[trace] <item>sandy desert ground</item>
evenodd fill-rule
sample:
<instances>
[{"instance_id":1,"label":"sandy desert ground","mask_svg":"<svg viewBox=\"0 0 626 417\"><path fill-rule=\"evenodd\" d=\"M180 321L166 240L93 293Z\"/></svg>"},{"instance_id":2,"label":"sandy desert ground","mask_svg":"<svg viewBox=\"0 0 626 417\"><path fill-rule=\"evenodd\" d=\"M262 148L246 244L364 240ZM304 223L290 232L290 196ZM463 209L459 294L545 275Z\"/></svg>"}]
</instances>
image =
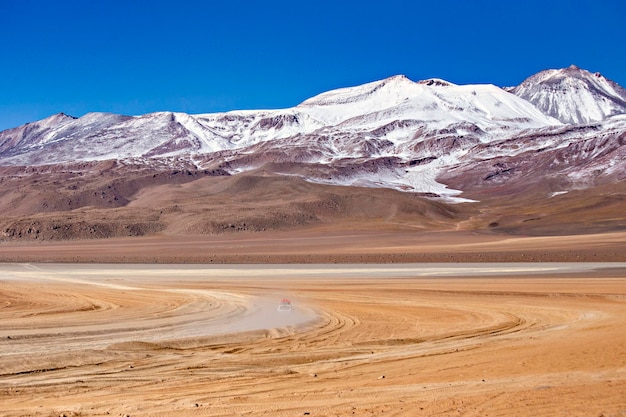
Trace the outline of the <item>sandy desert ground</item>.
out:
<instances>
[{"instance_id":1,"label":"sandy desert ground","mask_svg":"<svg viewBox=\"0 0 626 417\"><path fill-rule=\"evenodd\" d=\"M0 414L4 416L443 416L555 416L626 416L626 263L590 263L330 265L208 265L0 264ZM292 314L278 313L274 308L282 297L290 297L296 309Z\"/></svg>"},{"instance_id":2,"label":"sandy desert ground","mask_svg":"<svg viewBox=\"0 0 626 417\"><path fill-rule=\"evenodd\" d=\"M626 231L607 233L555 236L517 236L456 231L375 230L322 228L318 227L293 231L215 235L177 236L158 235L142 237L74 240L55 242L14 242L0 243L0 262L39 262L160 263L244 263L248 264L319 263L393 263L420 262L626 262Z\"/></svg>"}]
</instances>

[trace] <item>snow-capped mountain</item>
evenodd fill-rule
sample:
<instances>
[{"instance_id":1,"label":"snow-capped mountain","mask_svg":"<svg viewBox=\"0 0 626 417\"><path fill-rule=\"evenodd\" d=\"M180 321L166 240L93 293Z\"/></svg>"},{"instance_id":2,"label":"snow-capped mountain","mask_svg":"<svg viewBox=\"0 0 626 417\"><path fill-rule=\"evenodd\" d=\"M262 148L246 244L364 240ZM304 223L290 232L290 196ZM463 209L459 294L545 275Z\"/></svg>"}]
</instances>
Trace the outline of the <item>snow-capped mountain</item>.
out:
<instances>
[{"instance_id":1,"label":"snow-capped mountain","mask_svg":"<svg viewBox=\"0 0 626 417\"><path fill-rule=\"evenodd\" d=\"M369 83L361 86L336 90L321 94L303 102L297 109L310 115L316 119L323 121L326 126L339 126L343 129L350 128L361 130L384 125L397 120L413 120L428 123L429 127L439 128L459 123L471 123L484 130L499 129L505 125L510 126L512 122L521 127L537 127L559 123L547 117L524 101L511 96L493 85L472 85L460 86L441 80L433 79L414 82L403 76L396 76L377 82Z\"/></svg>"},{"instance_id":2,"label":"snow-capped mountain","mask_svg":"<svg viewBox=\"0 0 626 417\"><path fill-rule=\"evenodd\" d=\"M462 191L449 189L440 179L447 173L473 169L496 159L521 157L527 160L534 154L548 150L578 149L584 143L588 152L569 159L571 164L548 172L551 176L567 169L570 178L578 183L593 168L594 178L609 173L625 176L623 143L626 121L623 89L602 77L574 68L540 72L509 92L492 85L456 85L437 78L414 82L401 75L359 86L335 90L317 95L292 108L276 110L242 111L194 115L166 112L131 117L93 112L77 119L61 114L0 133L0 165L46 165L105 160L131 160L135 163L162 165L193 164L200 169L219 167L233 174L272 164L274 172L300 176L321 183L395 188L399 190L435 194L457 202ZM599 151L603 157L593 159Z\"/></svg>"},{"instance_id":3,"label":"snow-capped mountain","mask_svg":"<svg viewBox=\"0 0 626 417\"><path fill-rule=\"evenodd\" d=\"M613 115L626 113L626 90L598 73L592 74L573 65L564 69L542 71L526 79L518 86L510 90L514 94L529 101L544 113L553 117L564 123L575 124L585 124L601 121Z\"/></svg>"},{"instance_id":4,"label":"snow-capped mountain","mask_svg":"<svg viewBox=\"0 0 626 417\"><path fill-rule=\"evenodd\" d=\"M226 150L241 149L264 142L311 134L368 133L381 128L385 129L385 138L394 142L405 142L412 139L411 133L417 125L427 130L438 130L463 124L469 129L496 133L503 130L542 127L561 124L556 120L544 115L527 102L490 85L457 86L440 80L411 81L402 75L380 81L320 94L291 109L256 111L234 111L226 113L193 115L162 112L133 117L99 113L90 113L78 119L61 114L0 133L0 149L4 164L45 164L81 160L118 159L136 157L167 157L191 154L203 154Z\"/></svg>"}]
</instances>

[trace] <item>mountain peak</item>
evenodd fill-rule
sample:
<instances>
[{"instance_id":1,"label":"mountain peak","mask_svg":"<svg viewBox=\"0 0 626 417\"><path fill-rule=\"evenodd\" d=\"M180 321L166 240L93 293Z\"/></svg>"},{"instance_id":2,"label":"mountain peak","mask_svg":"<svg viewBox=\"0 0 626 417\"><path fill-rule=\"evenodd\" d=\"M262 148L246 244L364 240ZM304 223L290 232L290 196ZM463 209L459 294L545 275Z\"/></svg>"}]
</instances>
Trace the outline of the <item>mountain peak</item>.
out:
<instances>
[{"instance_id":1,"label":"mountain peak","mask_svg":"<svg viewBox=\"0 0 626 417\"><path fill-rule=\"evenodd\" d=\"M60 121L71 120L75 120L78 118L77 117L69 115L63 112L59 112L50 116L43 120L52 121Z\"/></svg>"},{"instance_id":2,"label":"mountain peak","mask_svg":"<svg viewBox=\"0 0 626 417\"><path fill-rule=\"evenodd\" d=\"M436 78L429 78L431 79L427 79L419 81L418 84L422 85L438 87L446 87L453 86L455 85L451 83L442 79Z\"/></svg>"},{"instance_id":3,"label":"mountain peak","mask_svg":"<svg viewBox=\"0 0 626 417\"><path fill-rule=\"evenodd\" d=\"M403 81L408 81L412 82L406 75L402 74L398 74L387 78L382 82L396 81L405 82Z\"/></svg>"},{"instance_id":4,"label":"mountain peak","mask_svg":"<svg viewBox=\"0 0 626 417\"><path fill-rule=\"evenodd\" d=\"M381 95L387 95L396 96L402 90L413 87L417 84L403 75L397 75L381 80L367 83L360 86L341 88L322 93L306 100L299 105L304 107L323 106L330 106L360 102L372 99L373 97Z\"/></svg>"},{"instance_id":5,"label":"mountain peak","mask_svg":"<svg viewBox=\"0 0 626 417\"><path fill-rule=\"evenodd\" d=\"M565 123L572 124L587 124L597 122L618 114L626 114L626 90L614 82L606 78L599 73L592 73L571 64L568 68L544 70L526 79L518 86L510 90L514 94L529 101L545 113Z\"/></svg>"}]
</instances>

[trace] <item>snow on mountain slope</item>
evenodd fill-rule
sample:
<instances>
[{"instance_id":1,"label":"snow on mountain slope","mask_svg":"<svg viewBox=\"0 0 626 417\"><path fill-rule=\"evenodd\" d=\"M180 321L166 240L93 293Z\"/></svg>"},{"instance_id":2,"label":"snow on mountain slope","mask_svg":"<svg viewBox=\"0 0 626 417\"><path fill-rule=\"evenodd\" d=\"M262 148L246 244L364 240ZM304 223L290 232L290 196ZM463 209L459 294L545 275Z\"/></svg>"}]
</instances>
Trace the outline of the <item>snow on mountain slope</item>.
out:
<instances>
[{"instance_id":1,"label":"snow on mountain slope","mask_svg":"<svg viewBox=\"0 0 626 417\"><path fill-rule=\"evenodd\" d=\"M123 116L103 113L89 113L80 118L57 117L53 120L47 119L44 125L38 122L0 133L0 143L17 142L16 146L6 150L1 154L3 164L20 165L32 165L53 164L80 161L120 159L145 155L168 155L177 147L174 145L165 146L164 142L176 144L187 138L192 143L194 138L188 136L188 131L175 121L172 113L158 113L136 117ZM200 149L191 143L190 149Z\"/></svg>"},{"instance_id":2,"label":"snow on mountain slope","mask_svg":"<svg viewBox=\"0 0 626 417\"><path fill-rule=\"evenodd\" d=\"M190 116L203 128L204 132L195 131L198 136L204 135L209 142L219 137L221 150L245 147L260 142L278 139L311 132L324 126L323 123L296 109L280 109L282 110L234 111L224 113L206 114Z\"/></svg>"},{"instance_id":3,"label":"snow on mountain slope","mask_svg":"<svg viewBox=\"0 0 626 417\"><path fill-rule=\"evenodd\" d=\"M18 150L36 146L41 146L55 137L57 130L70 123L77 118L60 113L42 120L34 122L18 127L0 132L0 154L5 155L10 155Z\"/></svg>"},{"instance_id":4,"label":"snow on mountain slope","mask_svg":"<svg viewBox=\"0 0 626 417\"><path fill-rule=\"evenodd\" d=\"M491 139L487 132L558 125L558 121L544 115L524 100L491 85L459 86L440 80L429 80L415 83L402 75L364 85L336 90L318 95L293 108L280 110L236 111L224 113L192 115L181 113L161 112L132 117L92 112L78 119L60 115L0 133L2 163L31 165L59 163L76 160L171 157L194 154L204 154L235 149L242 149L259 143L317 133L333 137L335 149L345 148L336 156L343 157L349 155L352 145L344 146L340 143L348 132L384 132L385 139L398 144L417 139L416 131L421 129L426 135L460 123L481 132L483 142Z\"/></svg>"},{"instance_id":5,"label":"snow on mountain slope","mask_svg":"<svg viewBox=\"0 0 626 417\"><path fill-rule=\"evenodd\" d=\"M556 118L565 123L574 124L585 124L600 121L613 115L626 113L626 90L617 84L598 73L591 73L574 66L563 69L542 71L526 79L518 86L510 90L512 93L532 103L544 113Z\"/></svg>"},{"instance_id":6,"label":"snow on mountain slope","mask_svg":"<svg viewBox=\"0 0 626 417\"><path fill-rule=\"evenodd\" d=\"M560 128L530 131L514 140L504 140L478 146L460 159L456 165L449 166L438 175L437 179L452 188L475 191L500 189L509 192L534 186L550 191L545 195L549 197L602 184L617 184L626 180L626 115L618 115L592 125L564 126Z\"/></svg>"},{"instance_id":7,"label":"snow on mountain slope","mask_svg":"<svg viewBox=\"0 0 626 417\"><path fill-rule=\"evenodd\" d=\"M40 165L114 159L158 166L194 163L199 168L220 167L233 174L271 164L278 166L277 171L287 175L300 175L312 181L333 184L384 187L438 195L451 201L463 201L460 190L453 190L437 180L451 169L458 173L493 159L523 155L526 159L546 149L559 150L559 158L572 161L566 175L574 176L577 169L587 176L592 165L596 173L626 171L621 158L626 127L622 114L626 112L621 100L626 96L622 88L600 76L574 68L545 71L527 79L510 93L492 85L457 85L438 78L415 82L401 75L359 86L339 89L317 95L292 108L191 115L183 113L162 112L133 117L93 112L77 119L61 114L0 133L0 165ZM604 151L597 163L588 161L590 147ZM585 148L584 157L566 157L568 150L579 152Z\"/></svg>"},{"instance_id":8,"label":"snow on mountain slope","mask_svg":"<svg viewBox=\"0 0 626 417\"><path fill-rule=\"evenodd\" d=\"M475 124L482 128L488 128L505 122L528 127L535 127L560 124L559 122L543 114L527 102L516 97L493 85L474 85L458 86L442 80L434 79L414 82L403 76L395 76L384 80L350 88L345 88L324 93L303 102L296 108L331 126L370 128L375 124L388 123L393 120L404 119L420 120L439 127L461 122L467 122Z\"/></svg>"}]
</instances>

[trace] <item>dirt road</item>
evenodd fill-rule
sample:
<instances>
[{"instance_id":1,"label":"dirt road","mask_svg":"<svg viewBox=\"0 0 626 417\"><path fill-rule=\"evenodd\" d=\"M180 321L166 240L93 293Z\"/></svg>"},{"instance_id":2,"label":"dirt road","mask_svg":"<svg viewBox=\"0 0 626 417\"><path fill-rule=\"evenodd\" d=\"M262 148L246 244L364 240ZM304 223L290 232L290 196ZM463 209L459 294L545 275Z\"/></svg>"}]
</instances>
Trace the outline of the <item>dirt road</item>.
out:
<instances>
[{"instance_id":1,"label":"dirt road","mask_svg":"<svg viewBox=\"0 0 626 417\"><path fill-rule=\"evenodd\" d=\"M245 266L0 264L0 416L234 416L311 416L555 415L626 416L626 264L587 265L583 264L419 265L249 265ZM296 309L293 314L278 313L275 307L282 297L290 297Z\"/></svg>"}]
</instances>

